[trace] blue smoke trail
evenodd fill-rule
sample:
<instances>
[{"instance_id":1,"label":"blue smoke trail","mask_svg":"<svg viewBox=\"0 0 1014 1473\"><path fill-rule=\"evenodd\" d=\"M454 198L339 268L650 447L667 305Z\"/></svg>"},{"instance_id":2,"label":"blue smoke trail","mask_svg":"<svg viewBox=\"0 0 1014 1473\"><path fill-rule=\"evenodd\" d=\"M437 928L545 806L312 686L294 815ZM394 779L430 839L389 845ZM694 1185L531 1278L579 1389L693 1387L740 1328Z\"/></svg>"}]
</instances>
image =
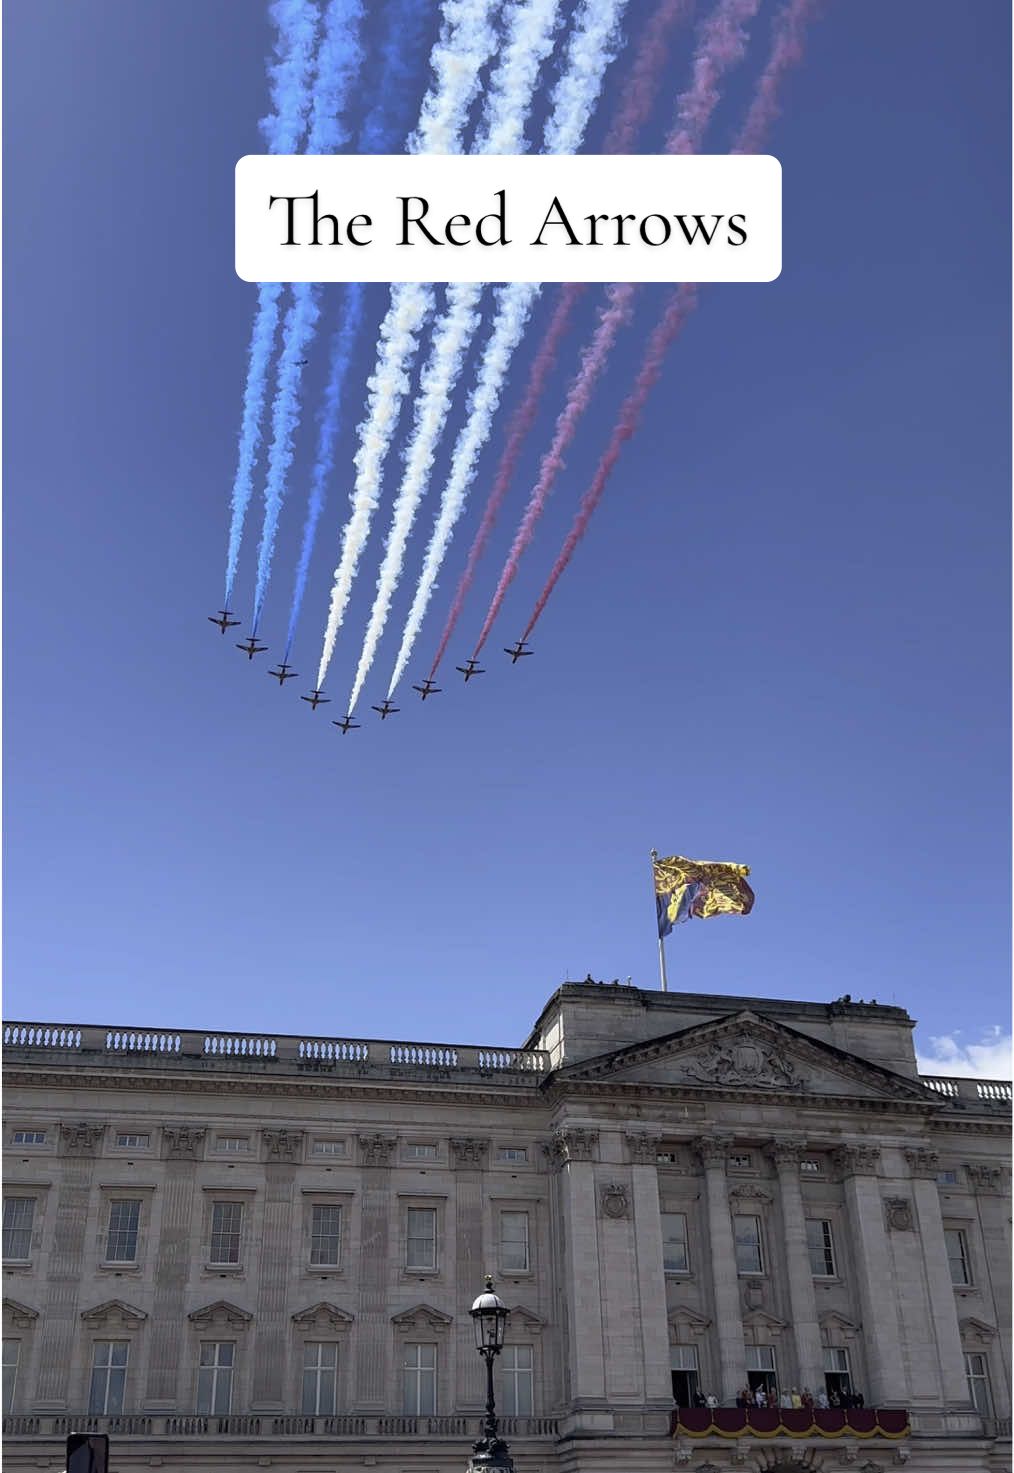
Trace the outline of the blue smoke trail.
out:
<instances>
[{"instance_id":1,"label":"blue smoke trail","mask_svg":"<svg viewBox=\"0 0 1014 1473\"><path fill-rule=\"evenodd\" d=\"M396 0L389 9L381 51L376 102L363 123L357 143L358 153L387 153L402 142L419 108L411 87L432 12L432 0ZM328 378L318 422L318 439L301 550L294 584L284 660L288 662L303 604L316 535L325 504L327 482L333 470L345 384L365 310L365 290L360 282L345 285L341 325L332 337Z\"/></svg>"},{"instance_id":2,"label":"blue smoke trail","mask_svg":"<svg viewBox=\"0 0 1014 1473\"><path fill-rule=\"evenodd\" d=\"M297 283L292 286L292 304L285 317L276 394L272 411L272 436L264 495L265 508L259 550L253 613L253 633L258 629L268 585L278 525L294 452L294 438L301 419L300 390L303 362L313 342L319 314L319 289L315 284ZM324 31L317 57L317 69L310 102L307 153L318 154L338 151L350 137L341 117L350 89L362 65L363 53L359 38L363 14L363 0L330 0L325 14ZM289 6L294 0L279 0Z\"/></svg>"},{"instance_id":3,"label":"blue smoke trail","mask_svg":"<svg viewBox=\"0 0 1014 1473\"><path fill-rule=\"evenodd\" d=\"M276 0L269 10L276 29L275 49L277 60L269 69L273 113L259 123L270 152L295 152L305 130L309 103L308 81L319 18L317 7L306 0ZM253 492L253 474L261 441L261 428L270 362L279 315L280 284L264 283L258 287L258 303L248 356L248 370L243 399L237 469L232 490L224 605L228 609L234 584L245 517Z\"/></svg>"}]
</instances>

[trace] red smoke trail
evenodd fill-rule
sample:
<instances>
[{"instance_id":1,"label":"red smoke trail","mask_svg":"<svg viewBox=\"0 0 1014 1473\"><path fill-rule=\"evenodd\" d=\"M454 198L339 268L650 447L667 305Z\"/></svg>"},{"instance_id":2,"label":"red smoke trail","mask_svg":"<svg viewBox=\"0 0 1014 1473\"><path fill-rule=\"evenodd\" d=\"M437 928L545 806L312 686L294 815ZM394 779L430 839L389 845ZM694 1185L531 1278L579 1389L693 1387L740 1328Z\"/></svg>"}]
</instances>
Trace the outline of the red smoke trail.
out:
<instances>
[{"instance_id":1,"label":"red smoke trail","mask_svg":"<svg viewBox=\"0 0 1014 1473\"><path fill-rule=\"evenodd\" d=\"M521 638L527 641L584 533L624 445L636 431L645 404L660 375L666 353L697 303L697 293L694 285L682 285L672 295L665 313L653 332L635 384L624 403L609 442L589 486L581 500L575 519ZM816 0L789 0L775 21L773 47L743 128L731 152L756 153L763 149L768 129L779 114L778 91L787 71L802 60L804 26L815 8Z\"/></svg>"},{"instance_id":2,"label":"red smoke trail","mask_svg":"<svg viewBox=\"0 0 1014 1473\"><path fill-rule=\"evenodd\" d=\"M430 671L431 680L435 675L457 623L502 504L514 476L523 446L530 432L575 307L585 289L585 283L566 284L558 291L554 312L532 364L523 397L508 426L506 441L483 515L469 554ZM613 121L603 145L604 153L628 153L653 105L668 56L669 33L691 12L696 0L661 0L643 33L627 83L625 103Z\"/></svg>"},{"instance_id":3,"label":"red smoke trail","mask_svg":"<svg viewBox=\"0 0 1014 1473\"><path fill-rule=\"evenodd\" d=\"M629 283L608 287L609 304L602 314L594 336L583 355L579 371L568 391L567 401L556 422L553 440L540 465L539 474L506 560L473 652L473 659L482 651L523 554L533 539L536 526L554 484L565 463L564 456L591 401L594 387L606 366L621 330L629 322L638 289ZM678 98L677 124L666 143L666 152L688 153L696 149L720 97L717 85L723 74L743 56L748 42L744 27L756 13L761 0L720 0L702 27L695 54L691 86Z\"/></svg>"}]
</instances>

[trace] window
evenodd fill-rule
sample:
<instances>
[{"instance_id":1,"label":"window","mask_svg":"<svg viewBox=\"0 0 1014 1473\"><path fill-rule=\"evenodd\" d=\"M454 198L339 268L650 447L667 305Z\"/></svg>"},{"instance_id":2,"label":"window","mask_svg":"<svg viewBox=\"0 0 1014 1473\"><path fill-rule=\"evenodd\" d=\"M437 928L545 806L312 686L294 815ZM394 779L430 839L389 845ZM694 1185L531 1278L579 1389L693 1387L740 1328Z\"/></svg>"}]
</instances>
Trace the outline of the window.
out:
<instances>
[{"instance_id":1,"label":"window","mask_svg":"<svg viewBox=\"0 0 1014 1473\"><path fill-rule=\"evenodd\" d=\"M419 1209L409 1208L407 1214L406 1268L411 1269L431 1270L436 1268L436 1209Z\"/></svg>"},{"instance_id":2,"label":"window","mask_svg":"<svg viewBox=\"0 0 1014 1473\"><path fill-rule=\"evenodd\" d=\"M5 1260L28 1260L30 1256L32 1229L36 1199L28 1197L4 1198L3 1209L2 1240L2 1255Z\"/></svg>"},{"instance_id":3,"label":"window","mask_svg":"<svg viewBox=\"0 0 1014 1473\"><path fill-rule=\"evenodd\" d=\"M435 1144L425 1144L413 1143L405 1146L404 1152L406 1159L415 1159L432 1160L437 1158L437 1148Z\"/></svg>"},{"instance_id":4,"label":"window","mask_svg":"<svg viewBox=\"0 0 1014 1473\"><path fill-rule=\"evenodd\" d=\"M131 1263L136 1261L141 1202L136 1199L110 1202L108 1231L105 1257L107 1262L122 1262Z\"/></svg>"},{"instance_id":5,"label":"window","mask_svg":"<svg viewBox=\"0 0 1014 1473\"><path fill-rule=\"evenodd\" d=\"M235 1344L231 1342L201 1342L198 1375L197 1414L223 1416L230 1414L233 1372L235 1360Z\"/></svg>"},{"instance_id":6,"label":"window","mask_svg":"<svg viewBox=\"0 0 1014 1473\"><path fill-rule=\"evenodd\" d=\"M758 1216L734 1215L733 1220L737 1269L739 1274L759 1274L763 1272L760 1220Z\"/></svg>"},{"instance_id":7,"label":"window","mask_svg":"<svg viewBox=\"0 0 1014 1473\"><path fill-rule=\"evenodd\" d=\"M993 1409L986 1356L981 1353L965 1353L964 1357L966 1374L970 1397L977 1411L984 1417L993 1417Z\"/></svg>"},{"instance_id":8,"label":"window","mask_svg":"<svg viewBox=\"0 0 1014 1473\"><path fill-rule=\"evenodd\" d=\"M806 1231L812 1277L834 1277L836 1273L831 1222L827 1220L806 1219Z\"/></svg>"},{"instance_id":9,"label":"window","mask_svg":"<svg viewBox=\"0 0 1014 1473\"><path fill-rule=\"evenodd\" d=\"M47 1133L43 1130L14 1130L12 1137L13 1144L28 1145L41 1145L45 1143Z\"/></svg>"},{"instance_id":10,"label":"window","mask_svg":"<svg viewBox=\"0 0 1014 1473\"><path fill-rule=\"evenodd\" d=\"M240 1260L241 1228L242 1220L242 1203L227 1201L214 1202L212 1208L212 1222L210 1262L214 1264L238 1264Z\"/></svg>"},{"instance_id":11,"label":"window","mask_svg":"<svg viewBox=\"0 0 1014 1473\"><path fill-rule=\"evenodd\" d=\"M939 1171L936 1178L938 1185L945 1186L955 1186L959 1184L959 1174L957 1169L952 1168Z\"/></svg>"},{"instance_id":12,"label":"window","mask_svg":"<svg viewBox=\"0 0 1014 1473\"><path fill-rule=\"evenodd\" d=\"M700 1389L698 1350L696 1346L678 1344L671 1346L671 1367L673 1399L678 1407L692 1407Z\"/></svg>"},{"instance_id":13,"label":"window","mask_svg":"<svg viewBox=\"0 0 1014 1473\"><path fill-rule=\"evenodd\" d=\"M839 1399L851 1393L852 1387L848 1351L843 1347L826 1347L823 1352L824 1360L825 1390L830 1400Z\"/></svg>"},{"instance_id":14,"label":"window","mask_svg":"<svg viewBox=\"0 0 1014 1473\"><path fill-rule=\"evenodd\" d=\"M502 1384L505 1415L513 1416L533 1416L533 1355L532 1346L504 1346L501 1353L502 1365Z\"/></svg>"},{"instance_id":15,"label":"window","mask_svg":"<svg viewBox=\"0 0 1014 1473\"><path fill-rule=\"evenodd\" d=\"M677 1153L673 1151L658 1151L655 1158L656 1164L665 1165L677 1164Z\"/></svg>"},{"instance_id":16,"label":"window","mask_svg":"<svg viewBox=\"0 0 1014 1473\"><path fill-rule=\"evenodd\" d=\"M527 1149L518 1147L504 1147L498 1153L498 1159L504 1162L519 1163L523 1163L527 1162Z\"/></svg>"},{"instance_id":17,"label":"window","mask_svg":"<svg viewBox=\"0 0 1014 1473\"><path fill-rule=\"evenodd\" d=\"M125 1380L128 1355L128 1341L98 1341L94 1343L89 1406L89 1413L101 1415L115 1415L123 1412Z\"/></svg>"},{"instance_id":18,"label":"window","mask_svg":"<svg viewBox=\"0 0 1014 1473\"><path fill-rule=\"evenodd\" d=\"M729 1169L738 1170L751 1169L753 1164L752 1156L749 1154L732 1154L728 1156L727 1164Z\"/></svg>"},{"instance_id":19,"label":"window","mask_svg":"<svg viewBox=\"0 0 1014 1473\"><path fill-rule=\"evenodd\" d=\"M404 1411L407 1416L436 1415L436 1354L437 1348L435 1344L406 1344L404 1348L403 1371Z\"/></svg>"},{"instance_id":20,"label":"window","mask_svg":"<svg viewBox=\"0 0 1014 1473\"><path fill-rule=\"evenodd\" d=\"M341 1233L341 1205L313 1204L312 1209L311 1240L311 1265L338 1266L340 1259Z\"/></svg>"},{"instance_id":21,"label":"window","mask_svg":"<svg viewBox=\"0 0 1014 1473\"><path fill-rule=\"evenodd\" d=\"M771 1346L746 1346L748 1384L752 1392L762 1388L768 1398L776 1393L777 1386L777 1372L774 1348Z\"/></svg>"},{"instance_id":22,"label":"window","mask_svg":"<svg viewBox=\"0 0 1014 1473\"><path fill-rule=\"evenodd\" d=\"M668 1273L685 1273L689 1271L689 1261L687 1227L687 1216L682 1213L661 1213L663 1238L664 1270Z\"/></svg>"},{"instance_id":23,"label":"window","mask_svg":"<svg viewBox=\"0 0 1014 1473\"><path fill-rule=\"evenodd\" d=\"M529 1216L527 1212L504 1211L500 1213L500 1268L503 1273L526 1272L530 1269L529 1244Z\"/></svg>"},{"instance_id":24,"label":"window","mask_svg":"<svg viewBox=\"0 0 1014 1473\"><path fill-rule=\"evenodd\" d=\"M116 1147L121 1148L147 1149L150 1143L150 1135L146 1133L121 1133L116 1135Z\"/></svg>"},{"instance_id":25,"label":"window","mask_svg":"<svg viewBox=\"0 0 1014 1473\"><path fill-rule=\"evenodd\" d=\"M217 1136L216 1141L216 1150L235 1153L248 1151L249 1147L249 1137L231 1136Z\"/></svg>"},{"instance_id":26,"label":"window","mask_svg":"<svg viewBox=\"0 0 1014 1473\"><path fill-rule=\"evenodd\" d=\"M800 1174L817 1175L823 1173L823 1162L817 1159L811 1158L805 1158L800 1161Z\"/></svg>"},{"instance_id":27,"label":"window","mask_svg":"<svg viewBox=\"0 0 1014 1473\"><path fill-rule=\"evenodd\" d=\"M948 1256L952 1284L959 1286L971 1285L972 1281L966 1234L962 1229L946 1229L944 1233Z\"/></svg>"},{"instance_id":28,"label":"window","mask_svg":"<svg viewBox=\"0 0 1014 1473\"><path fill-rule=\"evenodd\" d=\"M307 1342L304 1347L302 1398L302 1414L311 1416L334 1415L336 1408L337 1342Z\"/></svg>"},{"instance_id":29,"label":"window","mask_svg":"<svg viewBox=\"0 0 1014 1473\"><path fill-rule=\"evenodd\" d=\"M338 1140L318 1140L313 1143L312 1154L336 1156L345 1156L347 1152L346 1142Z\"/></svg>"},{"instance_id":30,"label":"window","mask_svg":"<svg viewBox=\"0 0 1014 1473\"><path fill-rule=\"evenodd\" d=\"M13 1408L14 1399L20 1355L21 1342L16 1339L5 1339L3 1341L3 1370L2 1393L2 1407L4 1415L10 1413Z\"/></svg>"}]
</instances>

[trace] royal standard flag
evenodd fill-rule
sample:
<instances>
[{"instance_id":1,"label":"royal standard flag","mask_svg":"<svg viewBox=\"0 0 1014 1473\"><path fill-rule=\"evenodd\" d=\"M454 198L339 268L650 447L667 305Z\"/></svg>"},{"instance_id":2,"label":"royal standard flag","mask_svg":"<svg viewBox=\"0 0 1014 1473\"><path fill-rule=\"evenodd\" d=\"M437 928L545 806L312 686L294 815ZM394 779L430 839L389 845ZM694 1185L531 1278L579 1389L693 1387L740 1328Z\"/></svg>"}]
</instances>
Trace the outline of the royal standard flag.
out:
<instances>
[{"instance_id":1,"label":"royal standard flag","mask_svg":"<svg viewBox=\"0 0 1014 1473\"><path fill-rule=\"evenodd\" d=\"M679 856L653 859L659 938L668 935L674 926L694 918L706 918L722 914L749 914L754 902L754 894L746 879L750 871L748 866L731 863L693 861Z\"/></svg>"}]
</instances>

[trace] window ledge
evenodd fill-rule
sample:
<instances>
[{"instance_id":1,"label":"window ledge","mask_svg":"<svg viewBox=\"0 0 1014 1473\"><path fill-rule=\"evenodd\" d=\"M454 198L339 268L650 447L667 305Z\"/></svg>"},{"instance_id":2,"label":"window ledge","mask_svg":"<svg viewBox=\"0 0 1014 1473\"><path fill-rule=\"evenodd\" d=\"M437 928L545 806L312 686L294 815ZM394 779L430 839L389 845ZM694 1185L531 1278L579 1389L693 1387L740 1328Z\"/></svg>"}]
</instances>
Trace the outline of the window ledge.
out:
<instances>
[{"instance_id":1,"label":"window ledge","mask_svg":"<svg viewBox=\"0 0 1014 1473\"><path fill-rule=\"evenodd\" d=\"M101 1260L97 1266L97 1271L105 1273L126 1273L138 1275L142 1273L142 1265L136 1260L119 1262L108 1260Z\"/></svg>"},{"instance_id":2,"label":"window ledge","mask_svg":"<svg viewBox=\"0 0 1014 1473\"><path fill-rule=\"evenodd\" d=\"M245 1274L244 1266L239 1264L225 1264L205 1263L203 1273L208 1276L218 1276L222 1275L241 1276Z\"/></svg>"},{"instance_id":3,"label":"window ledge","mask_svg":"<svg viewBox=\"0 0 1014 1473\"><path fill-rule=\"evenodd\" d=\"M410 1279L421 1278L436 1278L440 1276L441 1272L440 1268L412 1268L404 1265L401 1271L401 1277Z\"/></svg>"},{"instance_id":4,"label":"window ledge","mask_svg":"<svg viewBox=\"0 0 1014 1473\"><path fill-rule=\"evenodd\" d=\"M694 1271L689 1269L664 1269L665 1278L691 1279L695 1277Z\"/></svg>"}]
</instances>

